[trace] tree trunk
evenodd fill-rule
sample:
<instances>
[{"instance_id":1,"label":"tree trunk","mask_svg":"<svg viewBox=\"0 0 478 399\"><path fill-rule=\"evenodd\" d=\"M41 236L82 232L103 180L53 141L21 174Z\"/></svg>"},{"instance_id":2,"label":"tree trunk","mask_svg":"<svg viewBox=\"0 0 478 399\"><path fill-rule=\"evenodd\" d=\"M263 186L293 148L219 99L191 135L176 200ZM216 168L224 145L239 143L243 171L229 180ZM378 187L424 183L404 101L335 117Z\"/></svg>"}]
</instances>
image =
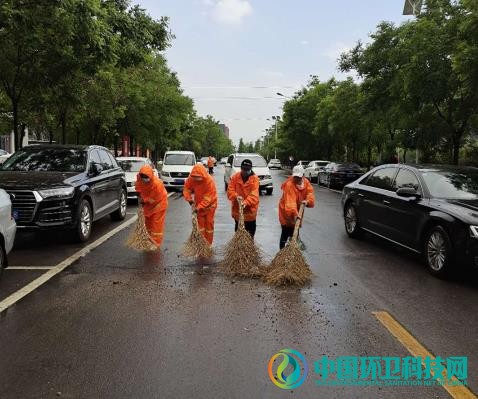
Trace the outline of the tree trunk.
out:
<instances>
[{"instance_id":1,"label":"tree trunk","mask_svg":"<svg viewBox=\"0 0 478 399\"><path fill-rule=\"evenodd\" d=\"M15 146L15 151L17 151L21 149L22 148L18 126L18 101L15 99L11 98L12 103L13 119L13 126Z\"/></svg>"},{"instance_id":2,"label":"tree trunk","mask_svg":"<svg viewBox=\"0 0 478 399\"><path fill-rule=\"evenodd\" d=\"M23 145L23 141L25 136L25 132L26 126L23 122L21 125L20 134L20 141L21 145Z\"/></svg>"},{"instance_id":3,"label":"tree trunk","mask_svg":"<svg viewBox=\"0 0 478 399\"><path fill-rule=\"evenodd\" d=\"M66 144L66 112L62 112L60 119L62 135L62 144Z\"/></svg>"},{"instance_id":4,"label":"tree trunk","mask_svg":"<svg viewBox=\"0 0 478 399\"><path fill-rule=\"evenodd\" d=\"M458 136L454 135L453 140L453 164L458 166L459 160L460 142L461 134L457 137Z\"/></svg>"}]
</instances>

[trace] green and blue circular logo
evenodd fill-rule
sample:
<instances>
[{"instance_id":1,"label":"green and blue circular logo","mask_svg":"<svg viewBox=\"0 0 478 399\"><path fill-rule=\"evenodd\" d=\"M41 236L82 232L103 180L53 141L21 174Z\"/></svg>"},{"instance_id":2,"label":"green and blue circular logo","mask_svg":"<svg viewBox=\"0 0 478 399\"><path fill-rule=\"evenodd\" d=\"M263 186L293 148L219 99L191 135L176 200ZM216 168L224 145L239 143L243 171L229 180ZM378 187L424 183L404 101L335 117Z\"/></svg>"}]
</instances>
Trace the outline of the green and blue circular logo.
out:
<instances>
[{"instance_id":1,"label":"green and blue circular logo","mask_svg":"<svg viewBox=\"0 0 478 399\"><path fill-rule=\"evenodd\" d=\"M307 377L308 371L308 366L305 357L298 351L291 349L283 349L271 357L268 366L268 373L271 380L277 387L288 390L296 388L303 384L303 383ZM274 372L274 368L276 368L275 374Z\"/></svg>"}]
</instances>

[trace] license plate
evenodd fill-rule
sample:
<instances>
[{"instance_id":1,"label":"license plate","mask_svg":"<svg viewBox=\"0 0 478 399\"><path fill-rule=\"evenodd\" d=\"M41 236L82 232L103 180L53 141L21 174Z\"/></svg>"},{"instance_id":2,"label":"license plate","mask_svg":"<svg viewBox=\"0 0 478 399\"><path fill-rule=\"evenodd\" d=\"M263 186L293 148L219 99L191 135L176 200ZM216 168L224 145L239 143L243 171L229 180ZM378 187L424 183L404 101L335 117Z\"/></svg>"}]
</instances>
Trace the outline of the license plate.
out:
<instances>
[{"instance_id":1,"label":"license plate","mask_svg":"<svg viewBox=\"0 0 478 399\"><path fill-rule=\"evenodd\" d=\"M175 179L174 181L175 183L179 183L183 184L185 180L183 179Z\"/></svg>"},{"instance_id":2,"label":"license plate","mask_svg":"<svg viewBox=\"0 0 478 399\"><path fill-rule=\"evenodd\" d=\"M15 209L12 211L12 215L15 221L17 221L19 219L20 215L18 210Z\"/></svg>"}]
</instances>

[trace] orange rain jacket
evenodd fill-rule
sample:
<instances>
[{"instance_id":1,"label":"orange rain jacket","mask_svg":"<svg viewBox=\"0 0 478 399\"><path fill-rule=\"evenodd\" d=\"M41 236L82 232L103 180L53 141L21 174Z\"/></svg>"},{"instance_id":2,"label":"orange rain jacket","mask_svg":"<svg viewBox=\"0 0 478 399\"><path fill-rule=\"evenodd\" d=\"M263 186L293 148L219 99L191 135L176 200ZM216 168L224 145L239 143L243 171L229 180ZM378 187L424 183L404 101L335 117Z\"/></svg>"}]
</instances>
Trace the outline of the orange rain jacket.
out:
<instances>
[{"instance_id":1,"label":"orange rain jacket","mask_svg":"<svg viewBox=\"0 0 478 399\"><path fill-rule=\"evenodd\" d=\"M186 181L184 186L183 195L186 201L192 201L193 199L192 195L194 194L194 202L197 212L199 228L201 232L209 243L212 244L214 232L214 217L217 206L217 192L214 180L208 173L202 164L196 164L193 168L190 175ZM197 181L193 180L192 176L198 176L202 178L202 181Z\"/></svg>"},{"instance_id":2,"label":"orange rain jacket","mask_svg":"<svg viewBox=\"0 0 478 399\"><path fill-rule=\"evenodd\" d=\"M292 175L290 178L283 183L281 187L283 192L279 205L279 218L281 225L293 227L295 223L295 216L297 218L300 207L302 201L307 200L307 208L313 208L315 205L315 200L314 191L312 186L308 179L303 178L304 186L303 190L299 190L294 182Z\"/></svg>"},{"instance_id":3,"label":"orange rain jacket","mask_svg":"<svg viewBox=\"0 0 478 399\"><path fill-rule=\"evenodd\" d=\"M238 172L231 177L227 192L228 199L232 202L232 216L237 222L239 219L239 205L236 198L240 195L243 199L244 209L244 220L248 222L256 220L259 204L259 180L258 175L252 174L245 183L241 177L241 172Z\"/></svg>"},{"instance_id":4,"label":"orange rain jacket","mask_svg":"<svg viewBox=\"0 0 478 399\"><path fill-rule=\"evenodd\" d=\"M151 166L145 165L140 170L137 176L137 180L135 184L135 189L140 195L143 202L143 212L144 212L146 228L158 246L162 243L164 232L164 227L166 215L166 211L168 207L168 197L167 192L161 180L155 175ZM146 175L151 178L149 183L145 183L140 179L140 174Z\"/></svg>"}]
</instances>

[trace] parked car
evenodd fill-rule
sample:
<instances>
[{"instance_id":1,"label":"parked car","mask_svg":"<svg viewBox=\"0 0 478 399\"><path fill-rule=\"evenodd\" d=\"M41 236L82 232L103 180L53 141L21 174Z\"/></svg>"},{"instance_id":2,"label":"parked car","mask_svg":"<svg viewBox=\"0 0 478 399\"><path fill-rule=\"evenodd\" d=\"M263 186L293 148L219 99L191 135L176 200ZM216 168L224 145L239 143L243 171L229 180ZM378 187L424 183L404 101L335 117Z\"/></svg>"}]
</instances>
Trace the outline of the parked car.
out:
<instances>
[{"instance_id":1,"label":"parked car","mask_svg":"<svg viewBox=\"0 0 478 399\"><path fill-rule=\"evenodd\" d=\"M0 149L0 164L6 161L11 155L11 154L6 151L2 149Z\"/></svg>"},{"instance_id":2,"label":"parked car","mask_svg":"<svg viewBox=\"0 0 478 399\"><path fill-rule=\"evenodd\" d=\"M346 232L351 237L356 237L366 231L412 251L422 254L430 272L438 276L446 275L457 264L467 264L478 268L478 168L439 166L410 166L393 164L380 166L372 170L358 180L344 187L342 199Z\"/></svg>"},{"instance_id":3,"label":"parked car","mask_svg":"<svg viewBox=\"0 0 478 399\"><path fill-rule=\"evenodd\" d=\"M125 173L125 177L127 186L127 195L128 199L138 199L138 194L135 189L135 183L137 178L137 174L143 166L148 165L152 167L155 175L159 177L156 169L153 163L149 158L141 157L117 157L116 159L119 165Z\"/></svg>"},{"instance_id":4,"label":"parked car","mask_svg":"<svg viewBox=\"0 0 478 399\"><path fill-rule=\"evenodd\" d=\"M6 190L12 197L12 213L18 227L24 229L71 229L79 241L87 241L91 234L93 222L110 214L113 220L122 220L126 217L127 193L125 175L113 156L105 147L96 146L31 145L16 152L0 167L0 187Z\"/></svg>"},{"instance_id":5,"label":"parked car","mask_svg":"<svg viewBox=\"0 0 478 399\"><path fill-rule=\"evenodd\" d=\"M231 177L236 173L240 171L240 167L243 160L248 159L252 161L253 167L253 172L259 177L260 183L260 191L266 191L267 195L272 195L273 191L273 182L270 170L267 165L267 163L261 155L254 153L250 154L242 153L236 153L229 156L226 166L224 179L225 185L225 189L227 190Z\"/></svg>"},{"instance_id":6,"label":"parked car","mask_svg":"<svg viewBox=\"0 0 478 399\"><path fill-rule=\"evenodd\" d=\"M8 255L13 248L16 231L16 225L12 213L12 205L10 195L4 190L0 189L0 278L1 278L4 268L8 266Z\"/></svg>"},{"instance_id":7,"label":"parked car","mask_svg":"<svg viewBox=\"0 0 478 399\"><path fill-rule=\"evenodd\" d=\"M302 160L298 161L298 162L296 166L300 166L305 169L310 162L311 161L305 160Z\"/></svg>"},{"instance_id":8,"label":"parked car","mask_svg":"<svg viewBox=\"0 0 478 399\"><path fill-rule=\"evenodd\" d=\"M184 187L185 181L189 176L193 167L196 163L196 158L194 153L189 151L167 151L164 157L160 176L166 188L182 189Z\"/></svg>"},{"instance_id":9,"label":"parked car","mask_svg":"<svg viewBox=\"0 0 478 399\"><path fill-rule=\"evenodd\" d=\"M319 171L318 179L320 184L324 185L330 188L336 187L341 188L347 184L352 182L360 177L364 174L362 170L358 164L352 163L328 163L323 169Z\"/></svg>"},{"instance_id":10,"label":"parked car","mask_svg":"<svg viewBox=\"0 0 478 399\"><path fill-rule=\"evenodd\" d=\"M316 161L311 161L305 168L305 172L304 176L309 179L312 183L318 183L318 178L319 172L325 168L325 166L329 164L331 162L327 161L318 160Z\"/></svg>"},{"instance_id":11,"label":"parked car","mask_svg":"<svg viewBox=\"0 0 478 399\"><path fill-rule=\"evenodd\" d=\"M269 169L282 169L281 161L278 159L271 159L268 165Z\"/></svg>"},{"instance_id":12,"label":"parked car","mask_svg":"<svg viewBox=\"0 0 478 399\"><path fill-rule=\"evenodd\" d=\"M220 159L219 164L222 165L226 165L227 161L227 157L224 157Z\"/></svg>"}]
</instances>

